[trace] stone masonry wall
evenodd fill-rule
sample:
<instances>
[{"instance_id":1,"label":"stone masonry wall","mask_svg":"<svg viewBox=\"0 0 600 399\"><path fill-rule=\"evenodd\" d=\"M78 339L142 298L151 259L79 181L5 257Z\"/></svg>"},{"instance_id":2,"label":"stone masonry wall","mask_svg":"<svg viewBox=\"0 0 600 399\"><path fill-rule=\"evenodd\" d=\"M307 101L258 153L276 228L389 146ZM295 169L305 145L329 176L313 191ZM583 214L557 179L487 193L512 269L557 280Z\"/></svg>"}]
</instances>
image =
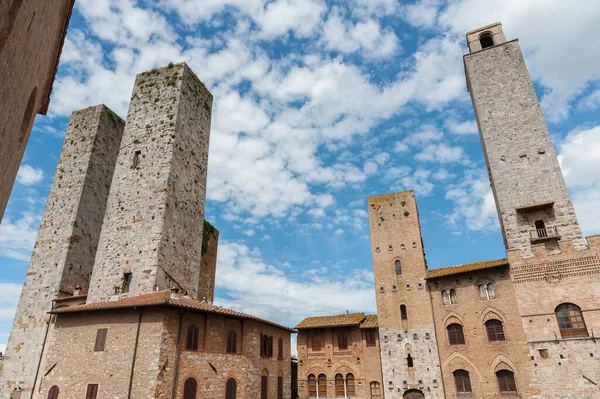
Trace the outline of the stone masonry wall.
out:
<instances>
[{"instance_id":1,"label":"stone masonry wall","mask_svg":"<svg viewBox=\"0 0 600 399\"><path fill-rule=\"evenodd\" d=\"M198 290L206 183L206 174L212 100L212 95L185 64L170 65L166 67L143 73L137 76L107 207L87 303L106 300L121 291L124 273L133 274L128 295L132 296L177 286L196 298Z\"/></svg>"},{"instance_id":2,"label":"stone masonry wall","mask_svg":"<svg viewBox=\"0 0 600 399\"><path fill-rule=\"evenodd\" d=\"M204 220L204 226L202 239L201 262L198 290L198 300L206 300L207 302L212 304L214 299L214 292L218 247L219 231L213 227L210 223Z\"/></svg>"},{"instance_id":3,"label":"stone masonry wall","mask_svg":"<svg viewBox=\"0 0 600 399\"><path fill-rule=\"evenodd\" d=\"M543 218L547 227L556 227L563 240L574 240L579 248L584 248L582 235L538 101L517 40L513 40L464 55L465 70L496 203L507 249L520 249L523 256L531 256L530 231L535 230L535 221ZM548 213L516 211L516 208L554 202Z\"/></svg>"},{"instance_id":4,"label":"stone masonry wall","mask_svg":"<svg viewBox=\"0 0 600 399\"><path fill-rule=\"evenodd\" d=\"M50 2L43 0L0 0L0 138L0 219L1 221L23 155L36 114L46 114L55 73L74 0L57 0Z\"/></svg>"},{"instance_id":5,"label":"stone masonry wall","mask_svg":"<svg viewBox=\"0 0 600 399\"><path fill-rule=\"evenodd\" d=\"M101 105L74 112L69 125L32 255L7 348L2 378L1 397L7 397L7 392L19 384L27 391L31 389L40 356L48 319L46 312L50 310L53 300L62 292L71 292L76 284L87 287L94 263L95 251L113 170L124 125L123 121L105 106Z\"/></svg>"},{"instance_id":6,"label":"stone masonry wall","mask_svg":"<svg viewBox=\"0 0 600 399\"><path fill-rule=\"evenodd\" d=\"M444 393L431 304L425 278L427 269L421 236L418 211L413 191L406 192L370 197L368 201L371 240L373 259L383 378L383 389L386 399L398 399L403 397L403 393L410 389L419 389L431 398L444 398ZM401 305L406 306L407 320L402 320L400 310ZM395 264L397 260L401 262L401 274L397 274ZM413 360L413 367L408 367L407 357L409 353Z\"/></svg>"}]
</instances>

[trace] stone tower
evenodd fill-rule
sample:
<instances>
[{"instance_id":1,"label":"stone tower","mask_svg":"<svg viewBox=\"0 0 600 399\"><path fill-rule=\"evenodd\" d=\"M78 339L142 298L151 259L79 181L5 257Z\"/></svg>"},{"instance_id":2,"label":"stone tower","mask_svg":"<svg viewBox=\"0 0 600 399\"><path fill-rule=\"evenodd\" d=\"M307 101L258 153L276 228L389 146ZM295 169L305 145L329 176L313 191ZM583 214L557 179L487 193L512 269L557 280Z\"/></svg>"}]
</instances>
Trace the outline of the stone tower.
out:
<instances>
[{"instance_id":1,"label":"stone tower","mask_svg":"<svg viewBox=\"0 0 600 399\"><path fill-rule=\"evenodd\" d=\"M184 62L137 75L109 196L88 297L88 303L108 300L116 295L132 296L149 293L157 289L167 289L176 286L195 298L198 292L200 269L212 100L212 95Z\"/></svg>"},{"instance_id":2,"label":"stone tower","mask_svg":"<svg viewBox=\"0 0 600 399\"><path fill-rule=\"evenodd\" d=\"M469 52L464 58L468 89L472 100L505 242L506 250L519 249L523 256L531 256L531 244L545 242L549 249L556 248L557 239L572 240L580 249L584 246L583 238L537 98L517 40L506 41L501 24L497 23L467 33Z\"/></svg>"},{"instance_id":3,"label":"stone tower","mask_svg":"<svg viewBox=\"0 0 600 399\"><path fill-rule=\"evenodd\" d=\"M382 389L386 399L401 399L406 392L417 391L425 393L428 398L444 398L441 373L430 298L426 282L427 269L421 235L417 206L413 191L398 193L368 198L370 228L379 329L383 382Z\"/></svg>"},{"instance_id":4,"label":"stone tower","mask_svg":"<svg viewBox=\"0 0 600 399\"><path fill-rule=\"evenodd\" d=\"M125 122L105 106L101 105L74 112L69 125L33 252L5 354L0 397L7 398L12 390L20 386L25 393L33 389L38 364L42 353L52 302L57 296L71 295L78 284L84 292L88 288L111 181Z\"/></svg>"},{"instance_id":5,"label":"stone tower","mask_svg":"<svg viewBox=\"0 0 600 399\"><path fill-rule=\"evenodd\" d=\"M506 41L500 24L496 23L467 33L467 40L470 53L464 56L465 71L482 142L508 255L510 270L530 358L527 368L531 378L530 388L544 398L560 398L583 399L598 397L600 378L600 369L597 357L600 345L594 337L600 329L600 236L587 237L587 245L582 235L536 95L517 40Z\"/></svg>"}]
</instances>

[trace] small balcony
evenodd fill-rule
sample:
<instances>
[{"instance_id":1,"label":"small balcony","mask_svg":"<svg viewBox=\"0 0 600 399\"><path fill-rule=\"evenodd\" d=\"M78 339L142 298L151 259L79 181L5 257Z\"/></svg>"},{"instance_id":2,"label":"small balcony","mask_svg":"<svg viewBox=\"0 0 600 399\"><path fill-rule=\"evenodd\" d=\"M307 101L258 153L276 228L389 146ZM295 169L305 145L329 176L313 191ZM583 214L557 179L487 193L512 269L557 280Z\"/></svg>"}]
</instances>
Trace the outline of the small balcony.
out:
<instances>
[{"instance_id":1,"label":"small balcony","mask_svg":"<svg viewBox=\"0 0 600 399\"><path fill-rule=\"evenodd\" d=\"M544 228L537 229L530 231L530 238L532 243L544 241L554 239L560 239L558 232L556 227L548 227Z\"/></svg>"}]
</instances>

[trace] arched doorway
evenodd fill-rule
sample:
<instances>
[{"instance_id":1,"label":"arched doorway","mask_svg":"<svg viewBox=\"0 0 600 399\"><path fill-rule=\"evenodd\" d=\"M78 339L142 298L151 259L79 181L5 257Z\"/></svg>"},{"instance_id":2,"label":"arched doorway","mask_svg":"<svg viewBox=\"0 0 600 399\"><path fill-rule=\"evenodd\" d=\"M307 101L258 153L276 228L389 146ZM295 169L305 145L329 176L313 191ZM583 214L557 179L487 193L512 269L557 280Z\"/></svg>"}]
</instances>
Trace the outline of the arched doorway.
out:
<instances>
[{"instance_id":1,"label":"arched doorway","mask_svg":"<svg viewBox=\"0 0 600 399\"><path fill-rule=\"evenodd\" d=\"M404 393L403 396L404 399L424 399L425 397L423 393L419 390L409 390Z\"/></svg>"}]
</instances>

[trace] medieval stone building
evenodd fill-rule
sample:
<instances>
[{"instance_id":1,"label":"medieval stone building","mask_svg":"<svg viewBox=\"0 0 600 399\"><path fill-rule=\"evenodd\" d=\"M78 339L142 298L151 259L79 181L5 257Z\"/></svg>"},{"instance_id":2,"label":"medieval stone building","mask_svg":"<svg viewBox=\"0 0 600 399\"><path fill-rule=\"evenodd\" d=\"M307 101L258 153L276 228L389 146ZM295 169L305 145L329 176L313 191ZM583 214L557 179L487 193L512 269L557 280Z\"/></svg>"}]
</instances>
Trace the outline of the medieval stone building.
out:
<instances>
[{"instance_id":1,"label":"medieval stone building","mask_svg":"<svg viewBox=\"0 0 600 399\"><path fill-rule=\"evenodd\" d=\"M204 218L212 95L184 62L137 75L126 122L102 105L74 112L69 125L2 364L0 398L177 398L194 399L198 397L289 399L291 388L290 334L296 330L245 314L213 305L218 233Z\"/></svg>"},{"instance_id":2,"label":"medieval stone building","mask_svg":"<svg viewBox=\"0 0 600 399\"><path fill-rule=\"evenodd\" d=\"M50 100L50 95L70 17L75 0L55 0L51 2L43 0L0 0L0 219L1 221L23 155L36 114L46 114Z\"/></svg>"},{"instance_id":3,"label":"medieval stone building","mask_svg":"<svg viewBox=\"0 0 600 399\"><path fill-rule=\"evenodd\" d=\"M456 398L589 399L600 398L600 344L595 337L600 329L600 235L583 238L542 113L517 40L506 41L501 24L497 23L467 33L469 53L464 56L467 85L471 95L506 249L507 258L428 270L415 197L412 191L370 197L368 202L377 309L381 372L381 391L354 392L357 398L385 399ZM308 328L304 325L310 318L299 324L298 358L309 367L299 368L299 380L308 383L307 378L323 368L323 381L333 381L333 369L341 364L336 354L334 326L329 324ZM317 330L331 346L325 362L310 346L311 337ZM355 397L341 391L320 391L313 388L299 390L301 398L324 397Z\"/></svg>"}]
</instances>

